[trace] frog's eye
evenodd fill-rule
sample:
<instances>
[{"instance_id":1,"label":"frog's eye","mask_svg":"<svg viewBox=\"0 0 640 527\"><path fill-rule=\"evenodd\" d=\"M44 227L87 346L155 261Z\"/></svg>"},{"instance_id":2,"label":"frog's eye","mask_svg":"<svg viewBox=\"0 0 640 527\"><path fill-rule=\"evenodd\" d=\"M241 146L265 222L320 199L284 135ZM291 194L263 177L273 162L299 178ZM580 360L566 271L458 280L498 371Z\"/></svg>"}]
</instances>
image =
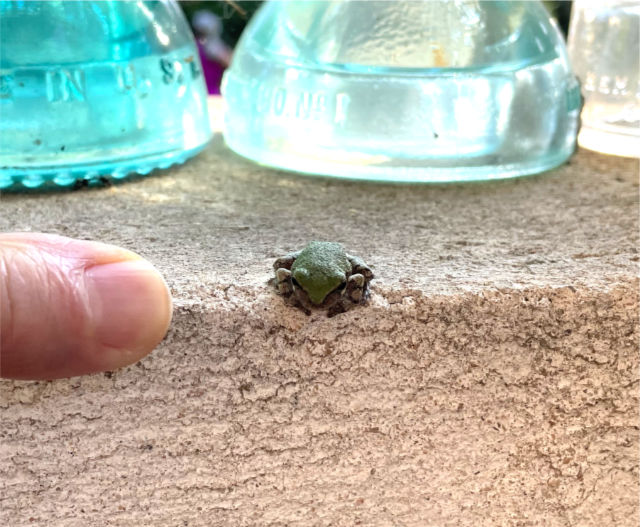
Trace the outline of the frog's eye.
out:
<instances>
[{"instance_id":1,"label":"frog's eye","mask_svg":"<svg viewBox=\"0 0 640 527\"><path fill-rule=\"evenodd\" d=\"M344 281L335 289L338 291L340 291L344 290L347 284L346 281Z\"/></svg>"}]
</instances>

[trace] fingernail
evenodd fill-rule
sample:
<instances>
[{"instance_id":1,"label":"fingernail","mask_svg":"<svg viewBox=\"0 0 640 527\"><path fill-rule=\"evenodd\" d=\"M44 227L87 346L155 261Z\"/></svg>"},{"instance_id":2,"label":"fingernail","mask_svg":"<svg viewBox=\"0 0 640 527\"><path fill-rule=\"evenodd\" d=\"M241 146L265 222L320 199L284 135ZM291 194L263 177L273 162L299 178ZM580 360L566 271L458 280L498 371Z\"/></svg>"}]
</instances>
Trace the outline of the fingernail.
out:
<instances>
[{"instance_id":1,"label":"fingernail","mask_svg":"<svg viewBox=\"0 0 640 527\"><path fill-rule=\"evenodd\" d=\"M142 259L136 259L94 266L86 272L91 312L96 339L106 347L132 355L142 356L151 351L162 339L166 333L171 319L171 298L167 287L162 277L150 263ZM128 363L132 357L123 358L123 362ZM114 361L118 362L118 357L113 357Z\"/></svg>"}]
</instances>

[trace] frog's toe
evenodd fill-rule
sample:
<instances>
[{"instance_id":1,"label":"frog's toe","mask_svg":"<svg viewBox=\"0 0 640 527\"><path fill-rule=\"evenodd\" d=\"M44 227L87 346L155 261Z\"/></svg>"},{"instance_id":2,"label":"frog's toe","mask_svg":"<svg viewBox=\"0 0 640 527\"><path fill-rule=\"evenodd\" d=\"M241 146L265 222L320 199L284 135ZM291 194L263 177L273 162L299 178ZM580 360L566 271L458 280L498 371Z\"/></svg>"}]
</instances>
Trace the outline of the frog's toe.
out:
<instances>
[{"instance_id":1,"label":"frog's toe","mask_svg":"<svg viewBox=\"0 0 640 527\"><path fill-rule=\"evenodd\" d=\"M365 262L360 258L355 256L347 255L351 263L354 273L363 275L366 280L371 280L374 276L373 272Z\"/></svg>"},{"instance_id":2,"label":"frog's toe","mask_svg":"<svg viewBox=\"0 0 640 527\"><path fill-rule=\"evenodd\" d=\"M300 251L290 253L284 256L277 259L276 260L273 265L275 272L280 268L287 269L285 270L290 270L298 255L299 255Z\"/></svg>"},{"instance_id":3,"label":"frog's toe","mask_svg":"<svg viewBox=\"0 0 640 527\"><path fill-rule=\"evenodd\" d=\"M364 290L366 282L365 277L361 274L354 274L349 277L347 285L347 294L350 300L356 303L361 302L364 296Z\"/></svg>"},{"instance_id":4,"label":"frog's toe","mask_svg":"<svg viewBox=\"0 0 640 527\"><path fill-rule=\"evenodd\" d=\"M284 268L277 269L275 274L276 278L276 286L280 294L287 295L291 294L293 291L291 280L291 272Z\"/></svg>"}]
</instances>

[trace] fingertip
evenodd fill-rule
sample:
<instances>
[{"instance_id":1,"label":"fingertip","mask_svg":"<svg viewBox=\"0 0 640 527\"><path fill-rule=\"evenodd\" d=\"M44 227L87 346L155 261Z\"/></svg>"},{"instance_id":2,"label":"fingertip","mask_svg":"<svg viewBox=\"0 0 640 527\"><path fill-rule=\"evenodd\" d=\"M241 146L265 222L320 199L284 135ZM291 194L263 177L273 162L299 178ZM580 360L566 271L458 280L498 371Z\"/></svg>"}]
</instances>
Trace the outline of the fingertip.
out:
<instances>
[{"instance_id":1,"label":"fingertip","mask_svg":"<svg viewBox=\"0 0 640 527\"><path fill-rule=\"evenodd\" d=\"M74 376L121 368L137 361L152 351L163 338L171 322L172 304L169 290L161 275L149 262L132 252L110 245L42 234L0 235L0 376L17 379L49 379Z\"/></svg>"},{"instance_id":2,"label":"fingertip","mask_svg":"<svg viewBox=\"0 0 640 527\"><path fill-rule=\"evenodd\" d=\"M99 370L117 369L135 362L152 351L164 337L169 327L172 315L172 303L168 288L160 273L146 260L140 259L109 263L93 267L87 270L86 275L91 311L92 335L102 348L95 356Z\"/></svg>"}]
</instances>

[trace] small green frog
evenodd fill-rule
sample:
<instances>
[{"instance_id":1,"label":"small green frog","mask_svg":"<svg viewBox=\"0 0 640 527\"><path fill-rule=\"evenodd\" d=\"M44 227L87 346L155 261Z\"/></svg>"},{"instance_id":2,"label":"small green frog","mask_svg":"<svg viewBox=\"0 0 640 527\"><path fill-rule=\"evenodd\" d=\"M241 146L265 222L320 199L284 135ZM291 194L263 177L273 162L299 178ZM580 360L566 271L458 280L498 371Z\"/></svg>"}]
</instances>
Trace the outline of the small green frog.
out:
<instances>
[{"instance_id":1,"label":"small green frog","mask_svg":"<svg viewBox=\"0 0 640 527\"><path fill-rule=\"evenodd\" d=\"M275 284L279 293L295 302L309 315L312 307L326 308L328 317L344 312L353 305L366 302L369 292L369 282L374 276L372 271L360 258L347 254L341 244L333 242L312 241L303 249L277 259L274 264Z\"/></svg>"}]
</instances>

